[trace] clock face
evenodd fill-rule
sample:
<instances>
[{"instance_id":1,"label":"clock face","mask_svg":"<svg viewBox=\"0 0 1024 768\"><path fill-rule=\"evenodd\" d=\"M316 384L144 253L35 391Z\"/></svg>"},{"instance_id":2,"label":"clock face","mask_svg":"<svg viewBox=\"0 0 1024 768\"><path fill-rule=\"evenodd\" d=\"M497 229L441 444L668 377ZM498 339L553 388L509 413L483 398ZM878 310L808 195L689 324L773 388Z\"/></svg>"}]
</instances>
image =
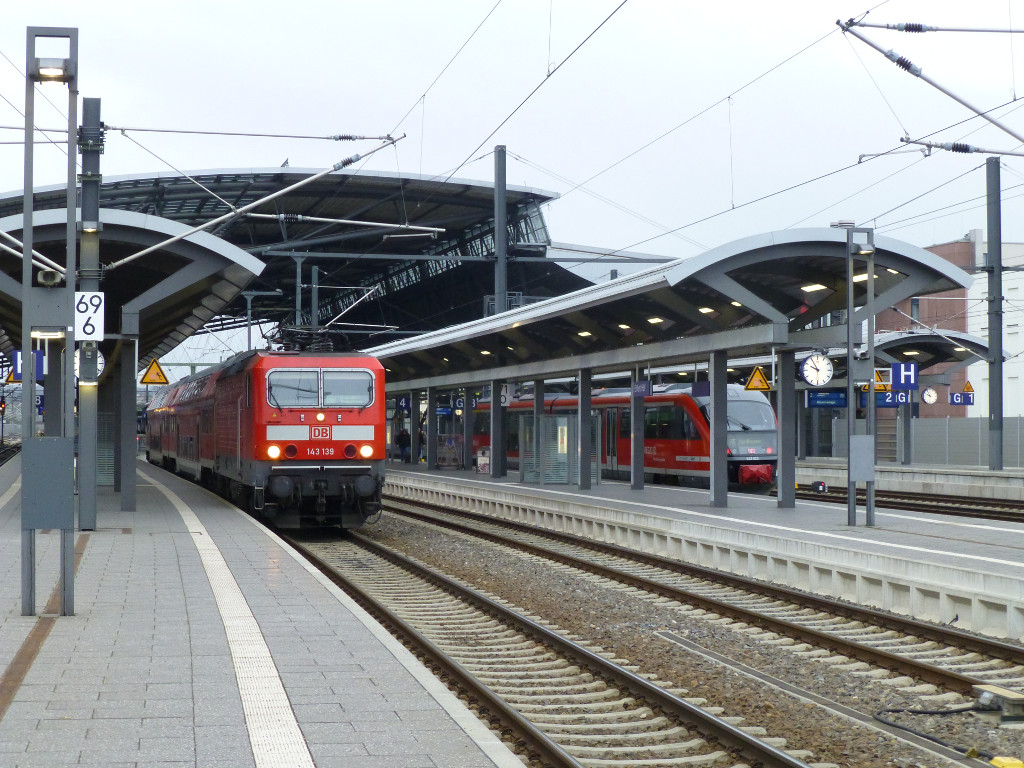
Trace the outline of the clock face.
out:
<instances>
[{"instance_id":1,"label":"clock face","mask_svg":"<svg viewBox=\"0 0 1024 768\"><path fill-rule=\"evenodd\" d=\"M831 379L833 375L833 365L831 361L827 356L820 354L812 354L803 360L800 369L801 376L807 383L813 386L822 386L828 383Z\"/></svg>"},{"instance_id":2,"label":"clock face","mask_svg":"<svg viewBox=\"0 0 1024 768\"><path fill-rule=\"evenodd\" d=\"M937 400L937 393L933 388L929 387L922 391L921 396L923 401L928 404L934 404Z\"/></svg>"}]
</instances>

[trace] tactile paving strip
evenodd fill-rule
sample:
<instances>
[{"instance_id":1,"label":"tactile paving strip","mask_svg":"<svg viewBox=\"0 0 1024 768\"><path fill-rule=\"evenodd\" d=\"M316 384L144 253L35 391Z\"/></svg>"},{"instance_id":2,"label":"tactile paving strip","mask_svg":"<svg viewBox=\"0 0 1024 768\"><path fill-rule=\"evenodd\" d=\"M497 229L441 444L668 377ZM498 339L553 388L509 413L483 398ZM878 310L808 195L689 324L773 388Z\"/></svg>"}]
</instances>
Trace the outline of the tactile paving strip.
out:
<instances>
[{"instance_id":1,"label":"tactile paving strip","mask_svg":"<svg viewBox=\"0 0 1024 768\"><path fill-rule=\"evenodd\" d=\"M198 518L178 496L157 481L150 479L154 486L164 494L182 517L200 555L211 585L224 624L243 707L247 728L256 766L260 768L277 768L284 765L294 768L316 768L295 717L277 669L258 624L221 553Z\"/></svg>"}]
</instances>

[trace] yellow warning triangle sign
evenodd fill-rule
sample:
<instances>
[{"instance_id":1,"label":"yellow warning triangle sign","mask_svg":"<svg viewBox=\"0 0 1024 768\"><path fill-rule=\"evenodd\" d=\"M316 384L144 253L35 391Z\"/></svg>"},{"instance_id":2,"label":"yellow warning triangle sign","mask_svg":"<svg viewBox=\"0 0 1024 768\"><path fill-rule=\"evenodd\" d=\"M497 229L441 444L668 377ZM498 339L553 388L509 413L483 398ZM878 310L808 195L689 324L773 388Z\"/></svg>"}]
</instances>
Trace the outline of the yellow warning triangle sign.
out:
<instances>
[{"instance_id":1,"label":"yellow warning triangle sign","mask_svg":"<svg viewBox=\"0 0 1024 768\"><path fill-rule=\"evenodd\" d=\"M167 385L169 382L157 359L153 359L146 370L140 381L141 384Z\"/></svg>"},{"instance_id":2,"label":"yellow warning triangle sign","mask_svg":"<svg viewBox=\"0 0 1024 768\"><path fill-rule=\"evenodd\" d=\"M874 388L876 392L889 392L891 389L891 385L883 380L880 370L876 369L874 373L875 384ZM869 385L862 385L860 391L867 392L869 388Z\"/></svg>"},{"instance_id":3,"label":"yellow warning triangle sign","mask_svg":"<svg viewBox=\"0 0 1024 768\"><path fill-rule=\"evenodd\" d=\"M965 392L974 392L974 390L972 386L969 381L967 381L962 391Z\"/></svg>"},{"instance_id":4,"label":"yellow warning triangle sign","mask_svg":"<svg viewBox=\"0 0 1024 768\"><path fill-rule=\"evenodd\" d=\"M745 385L745 390L766 391L771 391L771 387L761 366L756 366L753 370Z\"/></svg>"}]
</instances>

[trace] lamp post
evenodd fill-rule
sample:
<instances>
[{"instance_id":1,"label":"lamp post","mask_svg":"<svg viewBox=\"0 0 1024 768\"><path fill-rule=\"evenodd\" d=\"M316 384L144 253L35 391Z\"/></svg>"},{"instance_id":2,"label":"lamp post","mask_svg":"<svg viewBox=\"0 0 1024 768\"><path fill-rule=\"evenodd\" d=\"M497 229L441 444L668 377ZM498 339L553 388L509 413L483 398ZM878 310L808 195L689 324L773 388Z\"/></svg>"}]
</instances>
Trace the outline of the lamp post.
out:
<instances>
[{"instance_id":1,"label":"lamp post","mask_svg":"<svg viewBox=\"0 0 1024 768\"><path fill-rule=\"evenodd\" d=\"M874 371L874 230L870 228L856 228L851 223L841 222L837 225L846 229L847 396L847 417L848 525L856 526L857 492L857 481L866 481L866 525L874 526L874 464L875 458L874 435L875 400ZM860 334L855 332L854 282L858 281L854 271L856 257L866 257L866 288L865 312L867 323L867 341L862 359L856 347ZM856 374L857 370L865 370L867 383L866 422L866 435L855 435L857 393Z\"/></svg>"},{"instance_id":2,"label":"lamp post","mask_svg":"<svg viewBox=\"0 0 1024 768\"><path fill-rule=\"evenodd\" d=\"M78 30L72 28L28 27L26 39L26 72L22 290L22 332L23 376L22 418L23 431L22 516L22 616L35 614L35 530L43 527L61 530L61 615L73 615L74 543L74 326L73 313L76 267L76 150ZM68 86L68 154L66 258L63 279L59 270L41 270L38 286L33 285L34 93L37 83L60 82ZM58 410L59 419L47 420L45 436L35 436L33 412L37 372L32 353L33 339L48 339L47 348L55 353L62 338L66 350L59 365L52 357L48 377L56 375L60 384L59 392L52 392L49 406ZM45 58L36 57L36 42L39 38L66 40L67 57Z\"/></svg>"}]
</instances>

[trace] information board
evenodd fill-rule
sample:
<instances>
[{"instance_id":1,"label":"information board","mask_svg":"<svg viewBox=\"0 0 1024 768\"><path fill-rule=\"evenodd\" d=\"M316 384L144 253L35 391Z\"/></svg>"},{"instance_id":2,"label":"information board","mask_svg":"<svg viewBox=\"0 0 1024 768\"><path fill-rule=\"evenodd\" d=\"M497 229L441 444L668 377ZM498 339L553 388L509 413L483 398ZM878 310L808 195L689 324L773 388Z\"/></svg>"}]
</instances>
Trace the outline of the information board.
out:
<instances>
[{"instance_id":1,"label":"information board","mask_svg":"<svg viewBox=\"0 0 1024 768\"><path fill-rule=\"evenodd\" d=\"M818 408L846 408L847 404L847 393L845 389L839 388L831 388L833 389L806 390L807 394L807 407Z\"/></svg>"}]
</instances>

